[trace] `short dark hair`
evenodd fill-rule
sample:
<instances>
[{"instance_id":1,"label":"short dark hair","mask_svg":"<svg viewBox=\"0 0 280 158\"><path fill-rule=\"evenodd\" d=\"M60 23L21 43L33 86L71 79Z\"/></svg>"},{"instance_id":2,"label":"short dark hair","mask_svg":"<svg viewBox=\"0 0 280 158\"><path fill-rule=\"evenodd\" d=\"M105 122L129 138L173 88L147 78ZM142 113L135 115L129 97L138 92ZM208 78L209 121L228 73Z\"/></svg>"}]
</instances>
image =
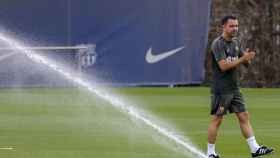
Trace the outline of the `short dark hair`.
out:
<instances>
[{"instance_id":1,"label":"short dark hair","mask_svg":"<svg viewBox=\"0 0 280 158\"><path fill-rule=\"evenodd\" d=\"M237 20L237 17L232 15L226 15L228 16L224 16L221 21L222 26L223 25L227 23L228 21L228 20L232 19L230 20Z\"/></svg>"}]
</instances>

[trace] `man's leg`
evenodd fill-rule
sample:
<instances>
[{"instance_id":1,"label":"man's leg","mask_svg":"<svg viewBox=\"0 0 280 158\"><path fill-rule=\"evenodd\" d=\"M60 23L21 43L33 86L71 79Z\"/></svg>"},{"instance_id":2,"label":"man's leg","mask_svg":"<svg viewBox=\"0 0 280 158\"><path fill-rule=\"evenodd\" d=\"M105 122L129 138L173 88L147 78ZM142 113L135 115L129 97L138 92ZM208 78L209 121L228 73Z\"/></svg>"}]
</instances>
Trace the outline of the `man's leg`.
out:
<instances>
[{"instance_id":1,"label":"man's leg","mask_svg":"<svg viewBox=\"0 0 280 158\"><path fill-rule=\"evenodd\" d=\"M258 143L257 143L255 138L254 135L253 130L250 123L249 118L249 113L247 112L239 112L241 113L236 113L237 118L238 118L241 131L243 135L246 139L251 151L251 153L255 153L260 147Z\"/></svg>"},{"instance_id":2,"label":"man's leg","mask_svg":"<svg viewBox=\"0 0 280 158\"><path fill-rule=\"evenodd\" d=\"M236 113L236 115L238 118L240 126L241 131L243 135L246 139L251 151L253 157L255 157L271 153L272 151L273 153L273 149L265 147L266 146L259 146L259 145L256 140L249 120L249 113L247 112L239 112L241 113Z\"/></svg>"},{"instance_id":3,"label":"man's leg","mask_svg":"<svg viewBox=\"0 0 280 158\"><path fill-rule=\"evenodd\" d=\"M215 148L216 136L217 138L218 131L223 119L223 116L219 116L213 115L213 117L209 126L208 131L208 147L207 154L208 156L212 154L216 155Z\"/></svg>"},{"instance_id":4,"label":"man's leg","mask_svg":"<svg viewBox=\"0 0 280 158\"><path fill-rule=\"evenodd\" d=\"M244 137L247 139L253 136L254 136L253 130L250 123L249 118L249 113L247 112L239 112L241 113L236 113L237 118L238 118L241 131Z\"/></svg>"}]
</instances>

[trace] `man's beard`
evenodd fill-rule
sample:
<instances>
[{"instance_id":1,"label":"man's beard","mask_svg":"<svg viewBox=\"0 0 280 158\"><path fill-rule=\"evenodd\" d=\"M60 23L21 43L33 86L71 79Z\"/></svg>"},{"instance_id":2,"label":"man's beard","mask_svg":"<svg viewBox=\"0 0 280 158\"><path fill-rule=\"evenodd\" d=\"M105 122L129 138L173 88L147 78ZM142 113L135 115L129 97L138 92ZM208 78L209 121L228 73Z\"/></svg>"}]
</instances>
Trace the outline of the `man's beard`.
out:
<instances>
[{"instance_id":1,"label":"man's beard","mask_svg":"<svg viewBox=\"0 0 280 158\"><path fill-rule=\"evenodd\" d=\"M229 36L232 37L232 38L237 36L238 34L238 32L236 31L234 31L230 33Z\"/></svg>"}]
</instances>

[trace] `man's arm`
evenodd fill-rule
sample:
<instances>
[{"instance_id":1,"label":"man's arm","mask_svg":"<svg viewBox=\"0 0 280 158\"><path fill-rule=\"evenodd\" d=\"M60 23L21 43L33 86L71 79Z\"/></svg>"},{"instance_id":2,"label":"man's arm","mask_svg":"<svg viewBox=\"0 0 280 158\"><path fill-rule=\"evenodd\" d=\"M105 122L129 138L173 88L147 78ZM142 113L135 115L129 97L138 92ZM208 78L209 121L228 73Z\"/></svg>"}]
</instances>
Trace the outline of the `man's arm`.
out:
<instances>
[{"instance_id":1,"label":"man's arm","mask_svg":"<svg viewBox=\"0 0 280 158\"><path fill-rule=\"evenodd\" d=\"M254 58L255 54L255 52L244 52L243 56L240 58L231 62L228 62L224 59L220 60L218 63L220 68L222 72L224 72L231 69L236 67L243 63L249 63L251 59L252 60Z\"/></svg>"}]
</instances>

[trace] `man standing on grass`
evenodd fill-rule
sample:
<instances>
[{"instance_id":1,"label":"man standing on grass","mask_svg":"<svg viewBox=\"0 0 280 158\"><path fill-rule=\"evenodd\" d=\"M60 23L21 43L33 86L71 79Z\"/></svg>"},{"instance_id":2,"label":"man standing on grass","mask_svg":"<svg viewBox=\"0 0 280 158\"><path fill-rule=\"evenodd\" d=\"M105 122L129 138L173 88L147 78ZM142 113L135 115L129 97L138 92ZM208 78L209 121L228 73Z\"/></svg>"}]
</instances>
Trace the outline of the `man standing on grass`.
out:
<instances>
[{"instance_id":1,"label":"man standing on grass","mask_svg":"<svg viewBox=\"0 0 280 158\"><path fill-rule=\"evenodd\" d=\"M211 89L212 96L211 97L211 115L213 115L208 131L208 149L207 154L209 158L219 158L215 150L215 144L218 131L223 119L223 116L229 112L231 113L235 113L239 121L241 131L243 135L246 139L251 151L253 158L268 154L273 152L273 149L265 146L260 146L257 142L252 129L251 125L249 121L249 115L246 110L245 103L239 88L237 67L243 64L248 65L255 56L255 52L248 49L244 51L241 47L240 43L236 37L238 30L238 21L236 17L232 16L225 16L222 20L222 25L223 31L222 35L216 38L213 42L211 46L212 65L213 73L213 83Z\"/></svg>"}]
</instances>

